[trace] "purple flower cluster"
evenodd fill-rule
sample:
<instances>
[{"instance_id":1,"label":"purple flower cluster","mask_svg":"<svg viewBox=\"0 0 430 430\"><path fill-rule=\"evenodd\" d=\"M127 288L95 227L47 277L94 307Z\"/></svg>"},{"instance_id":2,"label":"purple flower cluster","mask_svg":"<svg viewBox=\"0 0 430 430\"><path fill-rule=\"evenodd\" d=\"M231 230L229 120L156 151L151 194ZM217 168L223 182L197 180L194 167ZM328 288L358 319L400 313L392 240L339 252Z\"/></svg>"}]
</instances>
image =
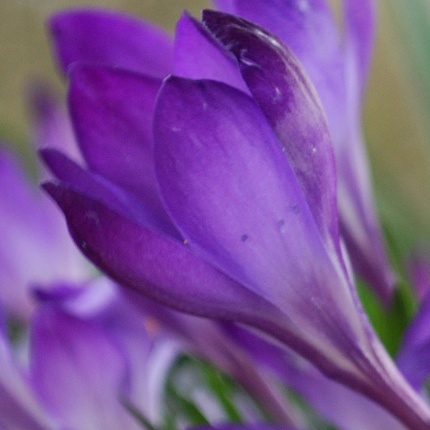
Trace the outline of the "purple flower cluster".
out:
<instances>
[{"instance_id":1,"label":"purple flower cluster","mask_svg":"<svg viewBox=\"0 0 430 430\"><path fill-rule=\"evenodd\" d=\"M31 196L12 162L3 156L0 180L7 192L0 205L0 213L20 214L18 230L30 229L19 237L1 221L9 252L0 253L0 279L19 288L19 295L0 290L0 298L8 314L18 314L24 307L15 296L28 301L28 285L34 286L33 304L27 303L25 317L30 320L28 365L25 371L14 359L5 332L1 339L8 376L0 374L0 407L4 428L138 428L123 402L137 408L155 424L160 416L160 392L167 368L178 348L189 350L215 364L246 388L283 428L312 428L311 421L297 415L277 387L278 380L297 391L326 419L343 429L430 429L430 408L420 391L429 372L426 324L430 308L425 302L407 333L396 365L374 332L358 298L353 276L359 275L388 307L395 284L376 218L360 124L360 112L373 38L374 7L371 1L343 0L343 34L325 0L215 0L218 11L206 10L200 21L184 13L177 25L174 40L157 28L128 16L100 10L77 10L59 13L50 20L54 49L60 68L68 80L68 107L71 124L59 106L39 97L35 135L41 156L52 175L42 186L64 212L71 236L84 255L120 286L103 278L87 283L89 267L79 260L77 289L63 261L69 244L46 215L52 210L40 196ZM22 261L28 254L36 269L23 271ZM154 370L154 360L165 364Z\"/></svg>"}]
</instances>

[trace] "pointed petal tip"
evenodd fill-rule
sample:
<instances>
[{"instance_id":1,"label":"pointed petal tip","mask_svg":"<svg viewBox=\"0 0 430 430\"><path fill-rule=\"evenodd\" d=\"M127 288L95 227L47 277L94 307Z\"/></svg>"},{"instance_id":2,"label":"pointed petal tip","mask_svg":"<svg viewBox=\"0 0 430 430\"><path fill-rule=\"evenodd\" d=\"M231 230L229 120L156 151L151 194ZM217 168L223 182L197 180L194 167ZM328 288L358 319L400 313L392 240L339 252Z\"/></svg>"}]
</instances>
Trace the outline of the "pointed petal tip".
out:
<instances>
[{"instance_id":1,"label":"pointed petal tip","mask_svg":"<svg viewBox=\"0 0 430 430\"><path fill-rule=\"evenodd\" d=\"M58 176L56 172L58 172L57 168L58 164L63 164L64 162L68 162L73 163L64 153L57 149L50 146L41 146L38 150L38 154L42 161L49 170L54 176Z\"/></svg>"},{"instance_id":2,"label":"pointed petal tip","mask_svg":"<svg viewBox=\"0 0 430 430\"><path fill-rule=\"evenodd\" d=\"M48 28L51 37L53 49L60 69L63 74L67 73L71 65L76 62L84 62L110 65L129 70L151 74L155 76L164 77L172 67L172 38L167 32L151 24L123 12L92 7L94 8L74 8L55 14L49 19Z\"/></svg>"},{"instance_id":3,"label":"pointed petal tip","mask_svg":"<svg viewBox=\"0 0 430 430\"><path fill-rule=\"evenodd\" d=\"M59 181L51 180L46 180L48 181L43 181L40 185L41 188L59 205L60 197L62 186L61 186Z\"/></svg>"}]
</instances>

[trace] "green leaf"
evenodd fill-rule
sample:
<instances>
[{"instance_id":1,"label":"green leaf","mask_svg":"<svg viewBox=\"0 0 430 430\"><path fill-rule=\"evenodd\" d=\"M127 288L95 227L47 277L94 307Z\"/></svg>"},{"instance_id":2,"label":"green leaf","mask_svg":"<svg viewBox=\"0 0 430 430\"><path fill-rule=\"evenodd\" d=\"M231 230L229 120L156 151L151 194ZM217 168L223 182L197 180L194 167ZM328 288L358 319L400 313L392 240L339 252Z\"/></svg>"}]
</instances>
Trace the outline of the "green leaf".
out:
<instances>
[{"instance_id":1,"label":"green leaf","mask_svg":"<svg viewBox=\"0 0 430 430\"><path fill-rule=\"evenodd\" d=\"M239 423L243 422L241 415L233 403L234 393L235 388L231 381L217 369L212 366L205 364L207 363L200 362L199 364L200 368L211 391L217 399L229 420L235 423Z\"/></svg>"},{"instance_id":2,"label":"green leaf","mask_svg":"<svg viewBox=\"0 0 430 430\"><path fill-rule=\"evenodd\" d=\"M398 350L405 330L414 314L415 302L410 289L405 282L400 282L395 291L390 305L388 309L384 307L371 289L365 284L361 282L357 282L357 290L364 308L374 328L390 355L394 357Z\"/></svg>"}]
</instances>

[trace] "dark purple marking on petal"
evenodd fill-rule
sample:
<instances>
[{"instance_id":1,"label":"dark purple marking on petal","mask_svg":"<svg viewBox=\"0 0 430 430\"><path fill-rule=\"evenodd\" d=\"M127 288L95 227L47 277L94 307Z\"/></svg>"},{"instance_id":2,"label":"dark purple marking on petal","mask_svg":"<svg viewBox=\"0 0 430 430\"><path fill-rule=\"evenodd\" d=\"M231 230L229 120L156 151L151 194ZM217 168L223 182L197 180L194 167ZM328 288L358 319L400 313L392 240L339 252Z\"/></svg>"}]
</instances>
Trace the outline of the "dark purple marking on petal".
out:
<instances>
[{"instance_id":1,"label":"dark purple marking on petal","mask_svg":"<svg viewBox=\"0 0 430 430\"><path fill-rule=\"evenodd\" d=\"M349 45L342 46L329 6L322 0L280 2L276 0L266 2L257 0L246 3L241 0L229 2L227 11L252 19L273 31L298 57L316 88L324 106L336 155L339 196L338 201L342 232L345 237L355 270L372 285L385 303L389 301L394 285L394 276L387 260L382 237L375 212L370 182L370 176L362 141L358 128L360 100L360 85L356 62L357 56L368 57L370 50L372 11L371 5L368 1L356 17L353 8L360 8L359 2L347 5L350 39ZM214 19L213 30L214 34L222 34L222 28L217 21L221 21L215 12L207 11L204 15L210 29L210 20ZM265 71L270 83L276 73L266 69L259 71L255 68L254 74L264 75ZM251 70L260 63L258 57L255 61L250 60L247 68ZM363 33L364 40L359 43L358 33ZM240 52L236 55L246 57L245 52ZM330 203L326 208L330 214ZM372 256L375 248L376 259ZM234 42L229 48L234 50Z\"/></svg>"},{"instance_id":2,"label":"dark purple marking on petal","mask_svg":"<svg viewBox=\"0 0 430 430\"><path fill-rule=\"evenodd\" d=\"M226 83L248 93L248 89L242 78L235 58L219 44L202 24L185 13L178 22L175 35L174 56L174 74L182 77L194 79L211 79Z\"/></svg>"},{"instance_id":3,"label":"dark purple marking on petal","mask_svg":"<svg viewBox=\"0 0 430 430\"><path fill-rule=\"evenodd\" d=\"M271 126L274 130L305 195L321 234L329 248L339 248L339 240L336 194L336 176L333 149L324 112L312 84L294 54L274 36L262 28L236 17L211 11L205 11L203 17L204 22L214 34L238 59L243 76L254 98L262 109Z\"/></svg>"},{"instance_id":4,"label":"dark purple marking on petal","mask_svg":"<svg viewBox=\"0 0 430 430\"><path fill-rule=\"evenodd\" d=\"M345 109L344 68L339 32L330 7L327 0L233 0L225 2L221 0L214 3L222 9L226 7L225 12L240 16L265 28L278 37L287 46L292 50L302 64L316 88L328 117L331 129L337 128Z\"/></svg>"}]
</instances>

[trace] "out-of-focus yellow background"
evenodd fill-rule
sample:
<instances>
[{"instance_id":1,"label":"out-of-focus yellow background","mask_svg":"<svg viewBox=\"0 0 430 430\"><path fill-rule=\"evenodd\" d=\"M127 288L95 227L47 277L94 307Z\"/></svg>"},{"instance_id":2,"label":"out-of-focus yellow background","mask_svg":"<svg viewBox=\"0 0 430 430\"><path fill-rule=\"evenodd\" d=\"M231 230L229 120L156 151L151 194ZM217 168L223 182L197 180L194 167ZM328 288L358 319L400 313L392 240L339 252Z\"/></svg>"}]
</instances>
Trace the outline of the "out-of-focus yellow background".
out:
<instances>
[{"instance_id":1,"label":"out-of-focus yellow background","mask_svg":"<svg viewBox=\"0 0 430 430\"><path fill-rule=\"evenodd\" d=\"M408 52L410 46L401 25L414 26L414 22L403 23L400 7L414 6L410 0L384 1L379 1L378 34L364 112L364 124L366 139L378 201L383 218L391 220L390 227L400 231L392 231L397 237L408 238L413 242L430 241L430 126L428 104L430 93L422 92L422 85L418 85L416 79L419 73L414 73ZM428 33L430 37L430 2L426 6L428 15L424 19L428 24Z\"/></svg>"},{"instance_id":2,"label":"out-of-focus yellow background","mask_svg":"<svg viewBox=\"0 0 430 430\"><path fill-rule=\"evenodd\" d=\"M396 235L418 239L425 237L430 240L430 129L423 106L422 99L430 96L419 92L405 59L406 45L398 28L399 15L393 12L392 1L380 1L378 39L368 91L364 116L365 132L380 212L388 220ZM77 0L0 0L0 137L23 148L27 138L27 132L24 90L33 78L48 78L60 90L64 86L56 72L50 57L48 40L46 36L44 24L50 13L65 8L80 5L103 6L126 11L155 22L173 31L175 22L183 9L188 9L193 15L198 16L202 8L209 6L209 1L197 0L97 0L87 3Z\"/></svg>"}]
</instances>

